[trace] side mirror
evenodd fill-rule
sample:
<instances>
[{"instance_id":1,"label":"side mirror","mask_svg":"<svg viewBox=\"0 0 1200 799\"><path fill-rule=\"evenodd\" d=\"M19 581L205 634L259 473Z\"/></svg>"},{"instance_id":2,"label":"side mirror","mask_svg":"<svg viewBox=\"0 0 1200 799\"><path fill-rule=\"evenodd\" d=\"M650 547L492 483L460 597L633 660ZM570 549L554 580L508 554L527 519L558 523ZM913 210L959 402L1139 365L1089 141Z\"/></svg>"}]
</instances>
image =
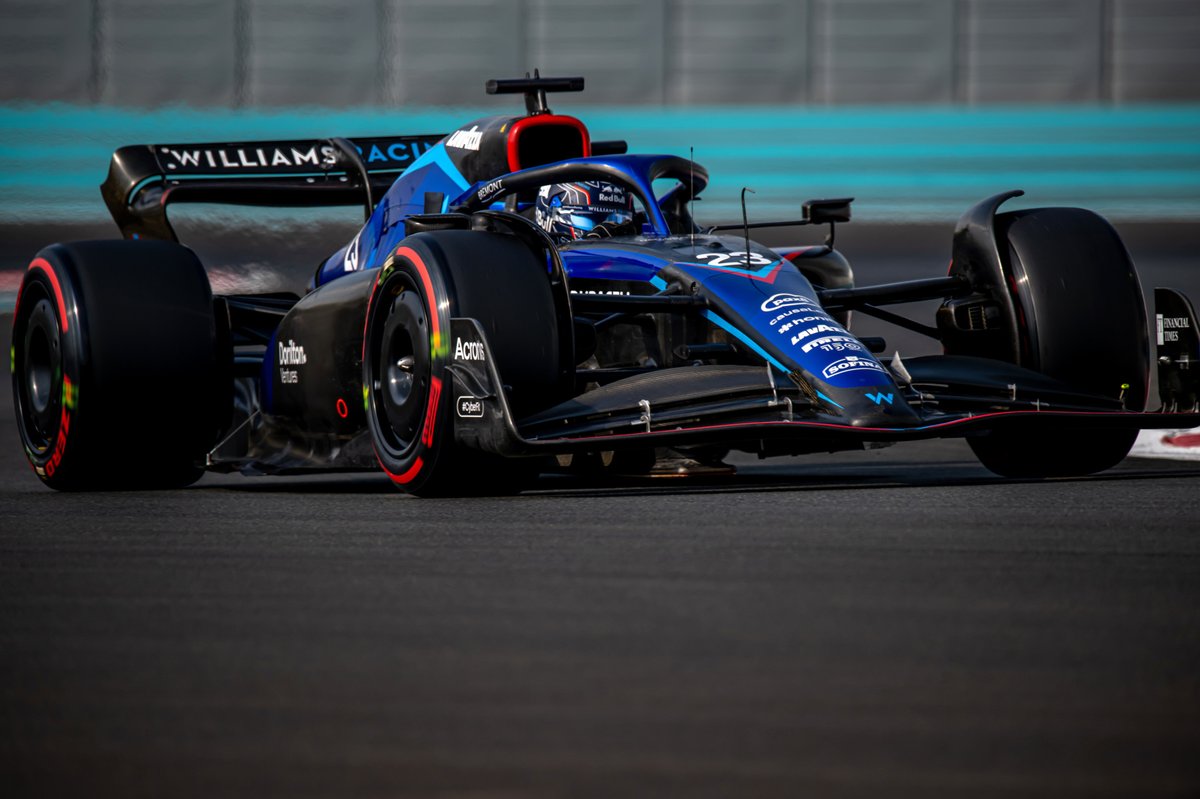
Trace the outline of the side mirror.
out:
<instances>
[{"instance_id":1,"label":"side mirror","mask_svg":"<svg viewBox=\"0 0 1200 799\"><path fill-rule=\"evenodd\" d=\"M812 224L841 223L851 221L851 204L854 198L839 198L837 199L816 199L806 201L802 207L803 219Z\"/></svg>"}]
</instances>

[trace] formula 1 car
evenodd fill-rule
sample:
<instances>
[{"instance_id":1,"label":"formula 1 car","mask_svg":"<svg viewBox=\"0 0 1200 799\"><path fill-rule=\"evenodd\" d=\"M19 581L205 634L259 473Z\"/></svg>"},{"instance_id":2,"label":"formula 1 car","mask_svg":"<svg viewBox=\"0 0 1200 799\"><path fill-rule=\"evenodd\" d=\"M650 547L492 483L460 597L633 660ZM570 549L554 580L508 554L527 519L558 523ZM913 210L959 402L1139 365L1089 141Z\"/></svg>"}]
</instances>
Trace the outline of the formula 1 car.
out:
<instances>
[{"instance_id":1,"label":"formula 1 car","mask_svg":"<svg viewBox=\"0 0 1200 799\"><path fill-rule=\"evenodd\" d=\"M629 155L624 142L594 142L581 120L549 111L546 92L582 90L581 77L488 81L488 92L524 94L527 114L481 118L448 135L121 147L115 154L101 192L125 240L54 244L40 251L23 278L14 319L12 363L17 426L37 476L56 490L168 487L191 484L204 470L285 473L309 470L384 470L399 487L418 496L515 491L549 464L666 448L750 451L764 457L861 448L934 437L965 437L984 466L1001 476L1085 476L1124 459L1139 429L1199 426L1196 317L1186 297L1160 288L1156 318L1161 411L1146 413L1151 361L1147 313L1135 267L1113 227L1089 211L1069 207L998 211L1017 190L987 198L966 212L956 227L950 274L902 283L856 287L847 260L832 246L835 226L850 221L850 199L808 200L800 219L771 225L828 225L826 245L771 249L750 240L759 223L702 228L692 218L691 201L704 190L709 175L691 160L669 155ZM363 205L366 222L354 239L321 262L305 295L214 295L195 253L179 244L166 213L170 204L189 201L278 206ZM617 184L635 197L633 228L611 236L558 242L528 217L540 187L573 181ZM847 327L853 310L940 340L944 355L880 360L882 340L856 337ZM932 321L913 321L883 307L932 298L942 302Z\"/></svg>"}]
</instances>

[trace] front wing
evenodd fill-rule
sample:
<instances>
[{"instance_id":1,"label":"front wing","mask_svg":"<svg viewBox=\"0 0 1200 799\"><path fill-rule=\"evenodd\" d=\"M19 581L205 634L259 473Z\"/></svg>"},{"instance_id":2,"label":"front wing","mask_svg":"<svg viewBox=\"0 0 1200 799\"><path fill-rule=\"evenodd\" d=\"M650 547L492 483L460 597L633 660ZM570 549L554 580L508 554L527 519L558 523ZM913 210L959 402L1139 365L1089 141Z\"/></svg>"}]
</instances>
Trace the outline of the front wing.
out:
<instances>
[{"instance_id":1,"label":"front wing","mask_svg":"<svg viewBox=\"0 0 1200 799\"><path fill-rule=\"evenodd\" d=\"M452 375L456 442L465 446L513 458L574 452L707 444L742 445L758 451L779 454L860 449L867 445L941 438L965 437L1010 429L1037 431L1185 428L1200 426L1200 413L1171 413L1050 407L1037 403L1023 409L982 409L978 411L948 413L932 410L922 413L919 423L893 427L857 425L819 410L817 402L776 384L767 369L755 370L762 377L748 380L745 371L723 375L696 371L704 367L679 368L680 379L689 379L689 370L719 385L717 391L697 391L689 402L656 404L650 399L624 403L624 407L584 414L545 414L524 420L514 420L483 327L474 319L454 318L451 325L452 341L477 342L480 347L454 347L456 351L482 353L482 357L454 359L448 368Z\"/></svg>"}]
</instances>

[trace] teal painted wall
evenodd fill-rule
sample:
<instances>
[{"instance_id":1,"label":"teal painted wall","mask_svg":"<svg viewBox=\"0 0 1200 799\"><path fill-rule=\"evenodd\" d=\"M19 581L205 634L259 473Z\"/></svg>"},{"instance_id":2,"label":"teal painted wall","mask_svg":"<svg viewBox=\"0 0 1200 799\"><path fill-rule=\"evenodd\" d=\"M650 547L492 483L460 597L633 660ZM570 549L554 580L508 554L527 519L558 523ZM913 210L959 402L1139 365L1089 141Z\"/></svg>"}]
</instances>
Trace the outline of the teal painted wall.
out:
<instances>
[{"instance_id":1,"label":"teal painted wall","mask_svg":"<svg viewBox=\"0 0 1200 799\"><path fill-rule=\"evenodd\" d=\"M1023 187L1028 195L1016 204L1081 204L1117 220L1155 219L1200 220L1200 105L1015 107L912 106L821 108L772 107L574 108L565 96L554 103L556 111L576 114L588 124L595 139L625 138L633 151L687 154L690 146L712 175L711 185L695 211L699 220L717 222L741 217L736 200L743 185L754 189L749 212L755 219L795 217L804 198L854 195L856 218L874 222L952 220L973 201L996 191ZM108 217L96 187L104 178L112 151L123 144L446 132L491 109L355 110L199 110L178 108L141 111L90 106L28 105L0 107L0 225L39 220L100 221Z\"/></svg>"}]
</instances>

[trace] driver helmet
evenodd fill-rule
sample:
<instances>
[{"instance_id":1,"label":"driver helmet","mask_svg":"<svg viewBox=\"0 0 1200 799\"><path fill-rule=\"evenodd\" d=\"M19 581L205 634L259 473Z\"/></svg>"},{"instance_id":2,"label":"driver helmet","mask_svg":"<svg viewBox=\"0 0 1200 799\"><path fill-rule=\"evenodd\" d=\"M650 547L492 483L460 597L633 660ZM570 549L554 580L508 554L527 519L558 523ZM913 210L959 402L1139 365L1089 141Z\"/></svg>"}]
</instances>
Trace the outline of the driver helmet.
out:
<instances>
[{"instance_id":1,"label":"driver helmet","mask_svg":"<svg viewBox=\"0 0 1200 799\"><path fill-rule=\"evenodd\" d=\"M587 237L597 226L605 223L620 224L630 223L633 218L632 200L627 189L622 186L602 181L583 181L541 186L535 205L535 221L560 243Z\"/></svg>"}]
</instances>

